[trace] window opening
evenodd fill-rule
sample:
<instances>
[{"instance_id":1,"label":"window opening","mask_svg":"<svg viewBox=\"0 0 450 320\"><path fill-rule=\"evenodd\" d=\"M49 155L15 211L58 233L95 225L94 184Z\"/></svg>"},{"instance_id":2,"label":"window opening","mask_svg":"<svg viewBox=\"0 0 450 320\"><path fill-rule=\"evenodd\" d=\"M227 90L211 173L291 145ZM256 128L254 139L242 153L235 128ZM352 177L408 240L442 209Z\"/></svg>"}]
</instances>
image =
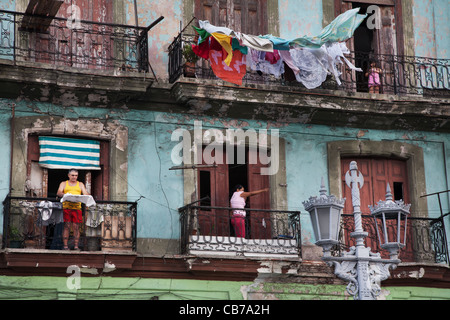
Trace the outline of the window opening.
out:
<instances>
[{"instance_id":1,"label":"window opening","mask_svg":"<svg viewBox=\"0 0 450 320\"><path fill-rule=\"evenodd\" d=\"M201 206L211 206L211 175L209 171L200 171L200 188L199 192L200 196L200 199L207 197L210 199L202 200L200 203Z\"/></svg>"},{"instance_id":2,"label":"window opening","mask_svg":"<svg viewBox=\"0 0 450 320\"><path fill-rule=\"evenodd\" d=\"M401 182L394 182L393 185L393 191L394 199L397 200L404 200L403 189L403 183Z\"/></svg>"}]
</instances>

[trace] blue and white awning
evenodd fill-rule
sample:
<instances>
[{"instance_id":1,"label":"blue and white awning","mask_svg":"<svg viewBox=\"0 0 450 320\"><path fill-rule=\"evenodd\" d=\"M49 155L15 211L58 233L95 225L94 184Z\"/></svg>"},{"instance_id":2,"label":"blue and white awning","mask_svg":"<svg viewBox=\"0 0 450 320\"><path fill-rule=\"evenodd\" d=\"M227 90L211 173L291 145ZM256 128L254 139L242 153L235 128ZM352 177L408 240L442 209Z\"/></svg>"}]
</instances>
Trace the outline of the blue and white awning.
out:
<instances>
[{"instance_id":1,"label":"blue and white awning","mask_svg":"<svg viewBox=\"0 0 450 320\"><path fill-rule=\"evenodd\" d=\"M39 165L46 168L53 169L70 169L72 168L80 170L100 170L100 145L99 141L78 139L58 137L50 137L40 136L39 138L40 152Z\"/></svg>"}]
</instances>

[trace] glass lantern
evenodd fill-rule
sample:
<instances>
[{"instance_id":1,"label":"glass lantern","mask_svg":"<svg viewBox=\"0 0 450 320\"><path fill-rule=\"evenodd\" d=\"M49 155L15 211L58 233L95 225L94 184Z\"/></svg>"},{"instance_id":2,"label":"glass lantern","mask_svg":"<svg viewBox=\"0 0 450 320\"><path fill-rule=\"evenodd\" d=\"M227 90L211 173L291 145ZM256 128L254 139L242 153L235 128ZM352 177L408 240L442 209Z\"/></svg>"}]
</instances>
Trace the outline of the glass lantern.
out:
<instances>
[{"instance_id":1,"label":"glass lantern","mask_svg":"<svg viewBox=\"0 0 450 320\"><path fill-rule=\"evenodd\" d=\"M310 197L308 201L304 201L303 203L305 210L309 212L317 245L322 247L324 251L324 256L330 256L332 246L339 243L339 233L342 209L344 208L345 199L338 199L333 195L327 195L323 180L322 178L320 196Z\"/></svg>"},{"instance_id":2,"label":"glass lantern","mask_svg":"<svg viewBox=\"0 0 450 320\"><path fill-rule=\"evenodd\" d=\"M374 217L377 234L381 247L389 252L391 259L397 259L399 250L406 246L407 222L407 218L409 214L410 204L405 204L403 200L395 201L394 202L389 184L387 184L386 197L385 201L380 201L374 206L369 206L372 216Z\"/></svg>"}]
</instances>

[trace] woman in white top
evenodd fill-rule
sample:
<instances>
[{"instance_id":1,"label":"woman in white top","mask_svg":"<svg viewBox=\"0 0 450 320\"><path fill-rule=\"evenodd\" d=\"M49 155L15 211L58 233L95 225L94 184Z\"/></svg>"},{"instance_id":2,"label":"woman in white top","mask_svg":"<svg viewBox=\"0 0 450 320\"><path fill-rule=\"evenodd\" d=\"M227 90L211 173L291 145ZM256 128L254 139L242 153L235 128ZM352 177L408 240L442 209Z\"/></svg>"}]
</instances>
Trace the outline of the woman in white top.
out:
<instances>
[{"instance_id":1,"label":"woman in white top","mask_svg":"<svg viewBox=\"0 0 450 320\"><path fill-rule=\"evenodd\" d=\"M234 192L230 200L231 207L235 209L232 213L231 222L234 228L236 237L240 237L245 238L245 222L246 210L238 210L244 208L246 203L245 201L247 197L259 194L260 193L265 192L269 190L269 188L259 190L250 192L245 192L243 185L238 185L234 188Z\"/></svg>"}]
</instances>

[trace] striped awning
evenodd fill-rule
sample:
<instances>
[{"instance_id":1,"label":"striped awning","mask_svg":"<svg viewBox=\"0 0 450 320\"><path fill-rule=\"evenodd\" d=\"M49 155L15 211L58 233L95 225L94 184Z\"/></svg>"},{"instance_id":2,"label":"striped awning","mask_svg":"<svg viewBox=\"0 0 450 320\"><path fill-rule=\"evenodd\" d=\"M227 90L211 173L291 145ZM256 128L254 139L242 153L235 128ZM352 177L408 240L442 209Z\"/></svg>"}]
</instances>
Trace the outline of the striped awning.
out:
<instances>
[{"instance_id":1,"label":"striped awning","mask_svg":"<svg viewBox=\"0 0 450 320\"><path fill-rule=\"evenodd\" d=\"M69 138L40 136L39 138L40 152L39 165L46 168L53 169L70 169L72 168L80 170L100 170L100 145L99 141Z\"/></svg>"}]
</instances>

